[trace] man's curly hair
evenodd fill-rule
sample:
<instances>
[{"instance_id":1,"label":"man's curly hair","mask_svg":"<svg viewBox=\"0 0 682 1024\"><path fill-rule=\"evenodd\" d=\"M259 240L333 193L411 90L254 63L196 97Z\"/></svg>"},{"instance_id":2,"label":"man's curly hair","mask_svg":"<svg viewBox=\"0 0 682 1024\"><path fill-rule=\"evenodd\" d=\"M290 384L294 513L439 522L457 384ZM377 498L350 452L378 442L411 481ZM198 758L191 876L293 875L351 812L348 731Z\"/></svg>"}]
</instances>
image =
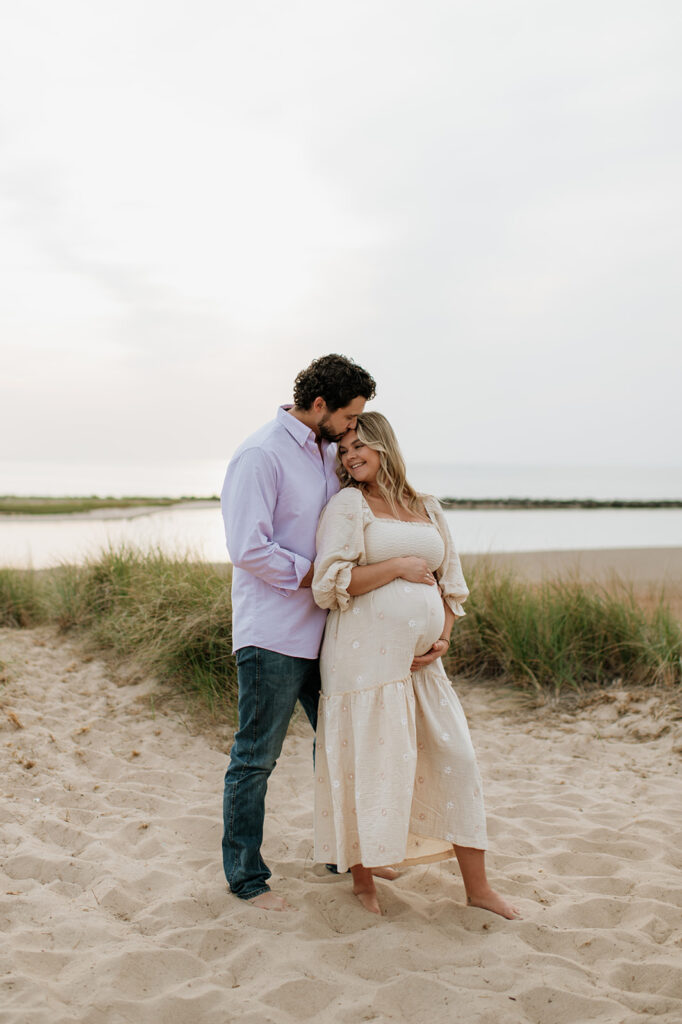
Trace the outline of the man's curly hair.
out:
<instances>
[{"instance_id":1,"label":"man's curly hair","mask_svg":"<svg viewBox=\"0 0 682 1024\"><path fill-rule=\"evenodd\" d=\"M346 407L357 397L364 397L367 401L375 397L376 385L370 374L352 360L344 356L336 354L329 354L316 359L297 375L294 385L294 401L297 408L306 410L310 409L315 399L322 396L330 412Z\"/></svg>"}]
</instances>

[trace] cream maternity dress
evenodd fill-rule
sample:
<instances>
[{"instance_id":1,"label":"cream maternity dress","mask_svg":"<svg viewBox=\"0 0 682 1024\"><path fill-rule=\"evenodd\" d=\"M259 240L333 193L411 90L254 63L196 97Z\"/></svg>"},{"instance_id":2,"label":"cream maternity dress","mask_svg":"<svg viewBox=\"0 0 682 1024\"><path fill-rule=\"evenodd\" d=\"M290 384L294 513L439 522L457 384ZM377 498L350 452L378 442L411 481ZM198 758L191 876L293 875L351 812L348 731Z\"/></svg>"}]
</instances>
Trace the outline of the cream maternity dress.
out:
<instances>
[{"instance_id":1,"label":"cream maternity dress","mask_svg":"<svg viewBox=\"0 0 682 1024\"><path fill-rule=\"evenodd\" d=\"M430 522L406 522L375 516L358 488L347 487L332 498L323 512L318 530L313 593L319 606L330 609L321 650L321 693L318 722L315 779L315 860L336 863L340 872L359 862L368 867L439 860L454 856L454 845L487 849L485 814L479 773L464 712L439 659L415 673L409 671L414 656L425 653L442 634L444 623L443 598L458 617L465 613L460 604L469 594L442 510L436 498L422 496ZM352 597L347 592L353 567L405 555L423 556L439 581L437 586L397 579L364 595Z\"/></svg>"}]
</instances>

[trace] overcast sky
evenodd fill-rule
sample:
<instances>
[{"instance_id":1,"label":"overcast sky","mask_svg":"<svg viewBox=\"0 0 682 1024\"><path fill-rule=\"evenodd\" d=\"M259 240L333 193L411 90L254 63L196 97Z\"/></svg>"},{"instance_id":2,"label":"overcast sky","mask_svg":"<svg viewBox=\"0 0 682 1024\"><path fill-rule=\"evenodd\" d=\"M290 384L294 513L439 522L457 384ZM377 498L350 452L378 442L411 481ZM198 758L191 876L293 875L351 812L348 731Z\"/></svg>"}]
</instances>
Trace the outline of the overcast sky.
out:
<instances>
[{"instance_id":1,"label":"overcast sky","mask_svg":"<svg viewBox=\"0 0 682 1024\"><path fill-rule=\"evenodd\" d=\"M90 460L227 458L238 442L290 399L293 377L314 357L334 350L354 357L377 377L377 408L391 417L409 459L423 462L680 464L682 200L682 6L678 0L342 0L58 0L24 0L0 5L0 310L2 455L16 459Z\"/></svg>"}]
</instances>

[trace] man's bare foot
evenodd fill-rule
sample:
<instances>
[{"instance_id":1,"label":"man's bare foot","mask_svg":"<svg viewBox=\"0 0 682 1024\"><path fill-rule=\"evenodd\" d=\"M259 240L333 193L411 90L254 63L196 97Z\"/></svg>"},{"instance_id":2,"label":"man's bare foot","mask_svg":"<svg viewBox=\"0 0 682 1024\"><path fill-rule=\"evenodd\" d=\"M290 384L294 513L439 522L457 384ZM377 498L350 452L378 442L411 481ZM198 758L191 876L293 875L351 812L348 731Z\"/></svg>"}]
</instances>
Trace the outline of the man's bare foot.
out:
<instances>
[{"instance_id":1,"label":"man's bare foot","mask_svg":"<svg viewBox=\"0 0 682 1024\"><path fill-rule=\"evenodd\" d=\"M372 875L379 878L392 881L396 879L400 876L400 872L392 867L385 866L383 867L372 868L371 871Z\"/></svg>"},{"instance_id":2,"label":"man's bare foot","mask_svg":"<svg viewBox=\"0 0 682 1024\"><path fill-rule=\"evenodd\" d=\"M473 895L467 895L467 905L487 910L510 920L521 918L521 913L517 907L509 903L489 886L487 889Z\"/></svg>"},{"instance_id":3,"label":"man's bare foot","mask_svg":"<svg viewBox=\"0 0 682 1024\"><path fill-rule=\"evenodd\" d=\"M282 897L278 896L270 890L255 897L247 902L256 907L262 909L277 911L293 910L294 908Z\"/></svg>"}]
</instances>

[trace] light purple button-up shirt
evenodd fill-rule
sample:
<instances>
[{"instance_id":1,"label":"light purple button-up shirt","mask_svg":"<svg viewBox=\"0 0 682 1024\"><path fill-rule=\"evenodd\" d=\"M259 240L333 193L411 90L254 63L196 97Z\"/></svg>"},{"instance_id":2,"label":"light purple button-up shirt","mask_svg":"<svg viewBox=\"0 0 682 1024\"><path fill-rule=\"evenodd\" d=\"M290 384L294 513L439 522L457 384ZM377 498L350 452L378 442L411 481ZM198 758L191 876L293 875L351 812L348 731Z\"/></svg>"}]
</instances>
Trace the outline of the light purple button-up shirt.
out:
<instances>
[{"instance_id":1,"label":"light purple button-up shirt","mask_svg":"<svg viewBox=\"0 0 682 1024\"><path fill-rule=\"evenodd\" d=\"M310 588L298 588L315 558L315 537L320 511L340 486L335 471L337 445L322 441L322 455L313 431L286 411L288 407L279 407L276 418L242 442L229 464L222 493L222 509L228 550L233 566L232 600L233 610L233 651L251 645L292 656L317 659L327 612L316 606Z\"/></svg>"}]
</instances>

